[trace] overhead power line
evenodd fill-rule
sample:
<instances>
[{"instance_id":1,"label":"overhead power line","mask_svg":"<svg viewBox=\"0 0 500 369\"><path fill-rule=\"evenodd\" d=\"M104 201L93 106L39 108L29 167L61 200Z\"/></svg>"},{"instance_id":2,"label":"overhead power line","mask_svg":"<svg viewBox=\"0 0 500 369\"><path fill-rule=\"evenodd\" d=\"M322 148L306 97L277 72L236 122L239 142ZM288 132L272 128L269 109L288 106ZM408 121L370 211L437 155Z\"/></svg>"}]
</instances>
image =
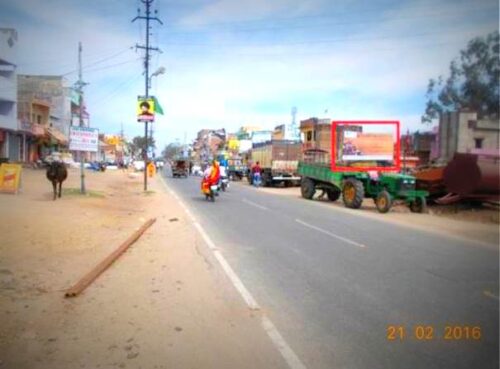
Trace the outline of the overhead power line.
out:
<instances>
[{"instance_id":1,"label":"overhead power line","mask_svg":"<svg viewBox=\"0 0 500 369\"><path fill-rule=\"evenodd\" d=\"M110 56L88 64L82 67L82 69L86 71L91 71L96 69L91 69L89 70L88 68L105 62L115 58L119 56L132 49L134 48L130 47L125 50L123 50L118 53L114 54ZM78 71L78 69L76 69L63 74L61 75L64 76L69 75L74 73ZM126 63L131 62L130 60L128 61L116 64L109 66L110 67L123 64ZM133 59L136 60L138 59ZM103 67L106 68L108 67Z\"/></svg>"},{"instance_id":2,"label":"overhead power line","mask_svg":"<svg viewBox=\"0 0 500 369\"><path fill-rule=\"evenodd\" d=\"M24 67L32 65L37 65L37 66L46 64L50 64L51 66L60 67L68 66L74 64L74 62L65 62L61 63L61 57L54 59L42 59L31 62L21 62L16 65L19 67ZM120 55L125 52L131 49L129 46L125 49L121 48L110 51L104 52L106 53L101 52L90 54L89 59L97 57L101 58L103 55L106 59L110 54L115 55Z\"/></svg>"}]
</instances>

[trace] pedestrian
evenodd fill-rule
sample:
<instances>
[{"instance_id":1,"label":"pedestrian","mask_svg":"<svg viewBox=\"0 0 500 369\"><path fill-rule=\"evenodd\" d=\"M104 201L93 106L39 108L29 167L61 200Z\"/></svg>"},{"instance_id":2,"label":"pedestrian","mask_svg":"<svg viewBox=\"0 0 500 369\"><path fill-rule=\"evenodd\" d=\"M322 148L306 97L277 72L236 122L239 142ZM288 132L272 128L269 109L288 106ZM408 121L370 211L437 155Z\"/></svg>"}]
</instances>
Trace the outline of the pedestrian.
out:
<instances>
[{"instance_id":1,"label":"pedestrian","mask_svg":"<svg viewBox=\"0 0 500 369\"><path fill-rule=\"evenodd\" d=\"M259 187L261 183L261 170L260 163L258 160L255 165L251 169L253 181L252 182L255 187Z\"/></svg>"}]
</instances>

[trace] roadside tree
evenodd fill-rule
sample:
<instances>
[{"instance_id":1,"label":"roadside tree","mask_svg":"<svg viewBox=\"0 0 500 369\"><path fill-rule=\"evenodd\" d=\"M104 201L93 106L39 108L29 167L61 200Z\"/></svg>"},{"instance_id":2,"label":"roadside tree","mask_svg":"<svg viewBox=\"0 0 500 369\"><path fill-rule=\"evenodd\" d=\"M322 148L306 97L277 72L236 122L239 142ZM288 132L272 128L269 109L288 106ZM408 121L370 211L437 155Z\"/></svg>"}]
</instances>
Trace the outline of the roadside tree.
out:
<instances>
[{"instance_id":1,"label":"roadside tree","mask_svg":"<svg viewBox=\"0 0 500 369\"><path fill-rule=\"evenodd\" d=\"M499 34L497 30L484 37L478 37L470 40L465 49L460 51L460 56L451 62L449 75L445 80L442 75L435 79L430 79L428 85L426 96L427 100L425 112L421 119L423 123L431 123L433 119L438 119L441 113L460 110L465 108L477 112L479 117L498 116L499 112L499 83L500 73L499 50Z\"/></svg>"}]
</instances>

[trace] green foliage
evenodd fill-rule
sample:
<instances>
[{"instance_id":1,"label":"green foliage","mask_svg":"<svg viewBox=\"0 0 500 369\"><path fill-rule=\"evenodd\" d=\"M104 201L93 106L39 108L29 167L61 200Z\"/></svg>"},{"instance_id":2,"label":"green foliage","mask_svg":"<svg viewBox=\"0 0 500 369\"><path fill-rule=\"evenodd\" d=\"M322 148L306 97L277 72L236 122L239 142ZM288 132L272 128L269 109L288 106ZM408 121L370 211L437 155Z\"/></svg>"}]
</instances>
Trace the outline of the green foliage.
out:
<instances>
[{"instance_id":1,"label":"green foliage","mask_svg":"<svg viewBox=\"0 0 500 369\"><path fill-rule=\"evenodd\" d=\"M477 112L479 117L492 116L499 116L499 82L500 74L499 51L499 32L495 31L486 36L473 39L469 42L465 50L460 51L460 57L450 62L450 72L446 81L441 75L437 79L430 79L426 94L427 102L425 112L421 119L423 123L429 123L433 120L439 118L441 113L460 110L465 108Z\"/></svg>"},{"instance_id":2,"label":"green foliage","mask_svg":"<svg viewBox=\"0 0 500 369\"><path fill-rule=\"evenodd\" d=\"M162 156L166 158L167 159L173 159L178 156L182 153L182 146L178 143L169 143L165 148L162 153Z\"/></svg>"},{"instance_id":3,"label":"green foliage","mask_svg":"<svg viewBox=\"0 0 500 369\"><path fill-rule=\"evenodd\" d=\"M130 150L131 153L135 156L141 156L143 153L146 147L145 143L146 143L144 136L137 136L133 138L131 142L128 142L128 146ZM156 148L156 144L154 138L148 136L148 147L153 149Z\"/></svg>"}]
</instances>

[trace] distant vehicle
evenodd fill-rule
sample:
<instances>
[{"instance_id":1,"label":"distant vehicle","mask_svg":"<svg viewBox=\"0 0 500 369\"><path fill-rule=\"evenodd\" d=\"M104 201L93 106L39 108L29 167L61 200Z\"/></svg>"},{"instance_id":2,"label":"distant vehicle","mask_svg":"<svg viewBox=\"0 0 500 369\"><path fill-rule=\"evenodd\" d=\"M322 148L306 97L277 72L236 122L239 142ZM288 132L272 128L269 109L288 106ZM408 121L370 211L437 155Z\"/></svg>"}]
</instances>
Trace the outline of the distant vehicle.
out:
<instances>
[{"instance_id":1,"label":"distant vehicle","mask_svg":"<svg viewBox=\"0 0 500 369\"><path fill-rule=\"evenodd\" d=\"M201 176L203 173L202 169L200 165L195 164L192 168L191 174L197 176Z\"/></svg>"},{"instance_id":2,"label":"distant vehicle","mask_svg":"<svg viewBox=\"0 0 500 369\"><path fill-rule=\"evenodd\" d=\"M137 160L133 162L133 167L135 171L144 171L145 169L145 164L143 160Z\"/></svg>"},{"instance_id":3,"label":"distant vehicle","mask_svg":"<svg viewBox=\"0 0 500 369\"><path fill-rule=\"evenodd\" d=\"M181 159L179 160L174 160L171 167L172 169L172 176L175 177L185 177L187 178L189 174L189 164L187 160Z\"/></svg>"},{"instance_id":4,"label":"distant vehicle","mask_svg":"<svg viewBox=\"0 0 500 369\"><path fill-rule=\"evenodd\" d=\"M44 163L49 164L55 161L60 162L62 162L67 166L76 168L80 166L80 163L75 162L71 153L66 153L54 152L49 155L45 156L43 160Z\"/></svg>"},{"instance_id":5,"label":"distant vehicle","mask_svg":"<svg viewBox=\"0 0 500 369\"><path fill-rule=\"evenodd\" d=\"M239 157L235 158L232 158L228 159L228 175L231 180L240 180L245 176L246 172L246 168L243 164L242 159Z\"/></svg>"},{"instance_id":6,"label":"distant vehicle","mask_svg":"<svg viewBox=\"0 0 500 369\"><path fill-rule=\"evenodd\" d=\"M261 178L261 182L263 186L271 186L275 184L282 183L286 186L292 186L300 184L301 177L297 174L298 162L301 152L301 143L297 141L287 140L272 140L253 144L251 154L251 164L259 162L262 169ZM249 174L248 179L251 185L254 178Z\"/></svg>"},{"instance_id":7,"label":"distant vehicle","mask_svg":"<svg viewBox=\"0 0 500 369\"><path fill-rule=\"evenodd\" d=\"M162 160L156 160L155 163L155 165L158 170L163 168L164 166L164 161Z\"/></svg>"},{"instance_id":8,"label":"distant vehicle","mask_svg":"<svg viewBox=\"0 0 500 369\"><path fill-rule=\"evenodd\" d=\"M95 171L99 171L103 172L105 171L107 167L105 163L103 162L96 162L98 161L90 163L88 168Z\"/></svg>"}]
</instances>

